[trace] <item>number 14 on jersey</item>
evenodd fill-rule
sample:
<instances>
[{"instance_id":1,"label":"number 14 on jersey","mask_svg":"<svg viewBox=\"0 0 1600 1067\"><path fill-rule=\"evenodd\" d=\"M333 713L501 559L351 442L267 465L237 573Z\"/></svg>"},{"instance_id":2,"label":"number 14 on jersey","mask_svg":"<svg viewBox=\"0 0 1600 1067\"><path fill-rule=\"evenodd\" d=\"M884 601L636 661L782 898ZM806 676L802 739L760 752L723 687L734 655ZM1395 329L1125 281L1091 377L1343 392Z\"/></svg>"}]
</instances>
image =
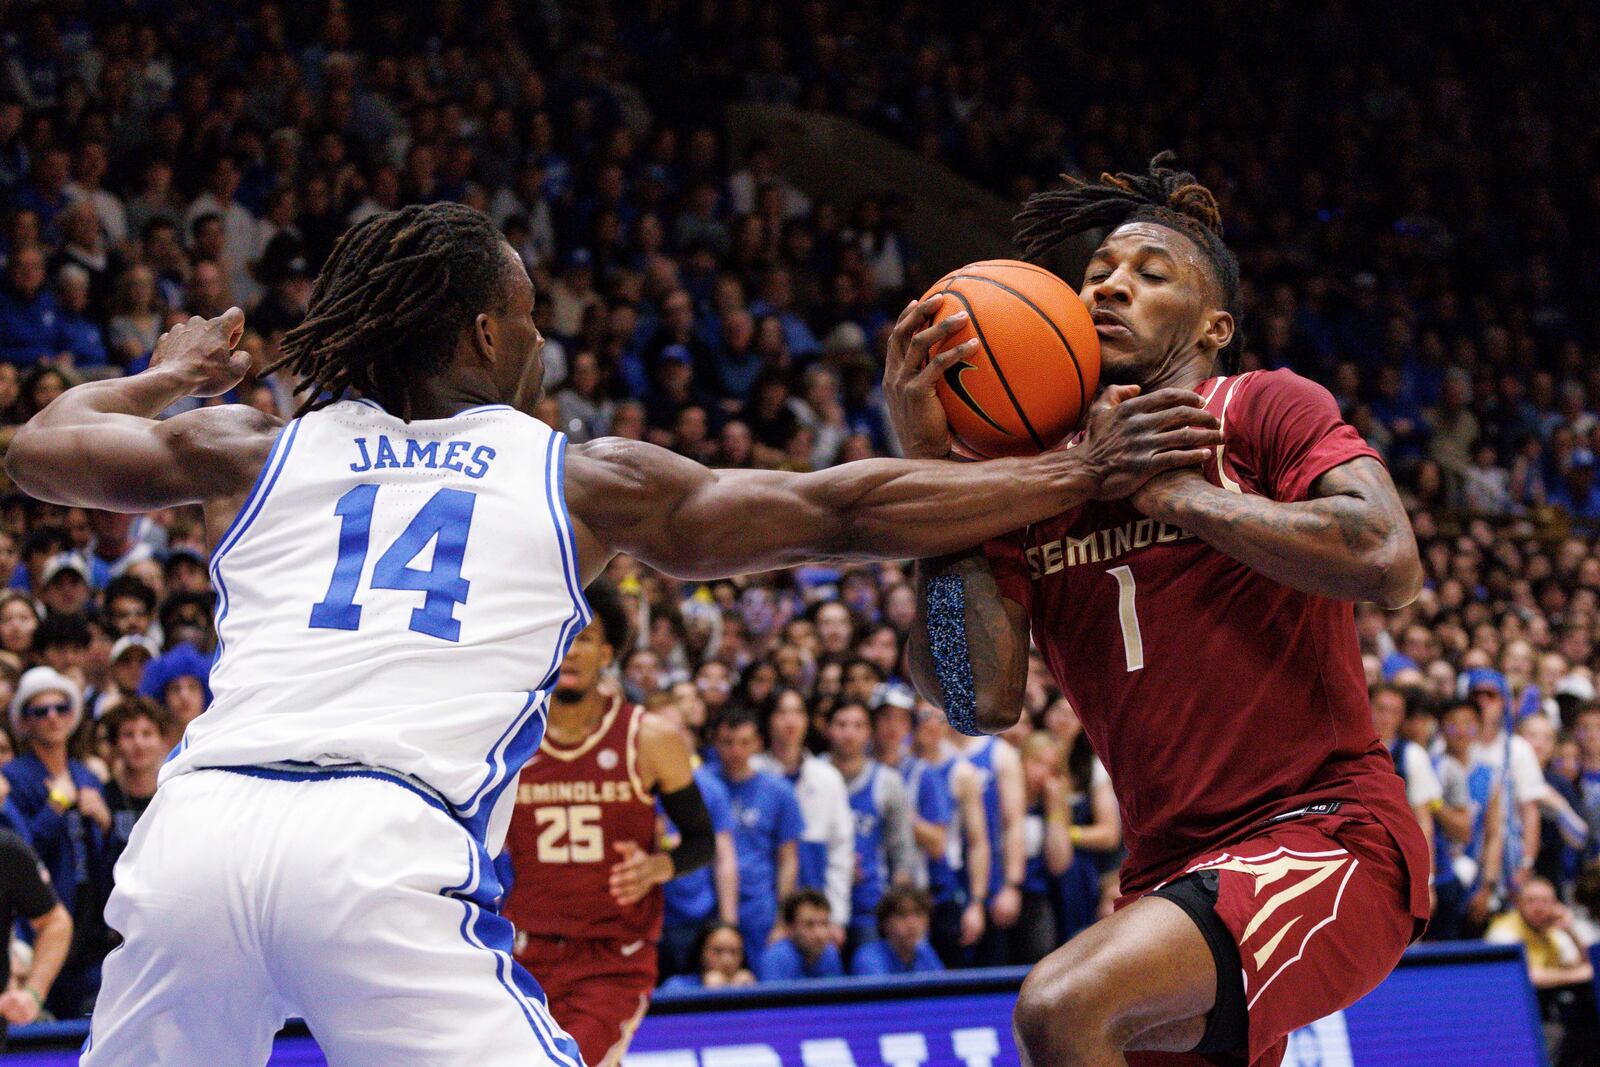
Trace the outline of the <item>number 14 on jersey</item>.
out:
<instances>
[{"instance_id":1,"label":"number 14 on jersey","mask_svg":"<svg viewBox=\"0 0 1600 1067\"><path fill-rule=\"evenodd\" d=\"M375 564L367 588L425 592L424 605L412 611L408 629L454 643L460 639L460 622L454 616L455 604L466 602L471 583L460 574L477 494L444 487L433 494ZM341 520L337 557L327 594L311 608L309 626L313 628L359 630L363 607L355 600L369 551L372 516L379 485L363 482L339 497L334 510ZM427 570L411 566L412 561L436 538L432 563Z\"/></svg>"}]
</instances>

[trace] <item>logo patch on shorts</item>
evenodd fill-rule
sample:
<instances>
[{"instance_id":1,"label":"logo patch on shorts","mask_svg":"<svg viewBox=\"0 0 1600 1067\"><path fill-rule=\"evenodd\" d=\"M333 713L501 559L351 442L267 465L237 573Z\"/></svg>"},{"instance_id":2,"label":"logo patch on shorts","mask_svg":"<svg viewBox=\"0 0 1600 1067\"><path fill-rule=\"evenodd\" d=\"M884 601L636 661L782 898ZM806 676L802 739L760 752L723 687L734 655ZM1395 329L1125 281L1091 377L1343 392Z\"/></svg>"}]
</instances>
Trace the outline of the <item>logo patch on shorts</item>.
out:
<instances>
[{"instance_id":1,"label":"logo patch on shorts","mask_svg":"<svg viewBox=\"0 0 1600 1067\"><path fill-rule=\"evenodd\" d=\"M613 750L607 748L599 751L596 757L597 764L603 770L609 771L615 769L619 762L618 754Z\"/></svg>"},{"instance_id":2,"label":"logo patch on shorts","mask_svg":"<svg viewBox=\"0 0 1600 1067\"><path fill-rule=\"evenodd\" d=\"M1280 848L1259 857L1238 857L1225 853L1220 858L1196 864L1189 872L1207 869L1243 873L1253 878L1254 911L1238 938L1240 954L1245 966L1246 989L1251 1007L1279 973L1302 957L1305 946L1316 932L1336 919L1344 889L1360 861L1343 849L1308 854Z\"/></svg>"}]
</instances>

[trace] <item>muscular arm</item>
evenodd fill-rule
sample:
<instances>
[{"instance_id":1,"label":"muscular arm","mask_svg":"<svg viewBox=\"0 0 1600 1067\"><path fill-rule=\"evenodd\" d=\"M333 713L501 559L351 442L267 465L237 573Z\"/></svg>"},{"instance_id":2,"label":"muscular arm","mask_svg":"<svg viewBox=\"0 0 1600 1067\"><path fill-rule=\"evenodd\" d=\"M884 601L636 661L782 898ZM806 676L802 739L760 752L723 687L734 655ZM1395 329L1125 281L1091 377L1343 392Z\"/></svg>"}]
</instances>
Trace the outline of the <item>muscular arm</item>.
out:
<instances>
[{"instance_id":1,"label":"muscular arm","mask_svg":"<svg viewBox=\"0 0 1600 1067\"><path fill-rule=\"evenodd\" d=\"M1389 474L1379 461L1362 456L1327 471L1314 483L1311 500L1282 502L1216 487L1195 471L1177 471L1153 479L1131 498L1134 505L1147 516L1179 525L1214 547L1280 583L1311 594L1349 600L1371 600L1393 610L1411 602L1421 589L1422 572L1414 535Z\"/></svg>"},{"instance_id":2,"label":"muscular arm","mask_svg":"<svg viewBox=\"0 0 1600 1067\"><path fill-rule=\"evenodd\" d=\"M1053 876L1060 876L1071 865L1073 858L1073 848L1070 835L1071 820L1070 809L1064 788L1058 796L1046 795L1044 854L1047 871Z\"/></svg>"},{"instance_id":3,"label":"muscular arm","mask_svg":"<svg viewBox=\"0 0 1600 1067\"><path fill-rule=\"evenodd\" d=\"M1121 846L1120 814L1112 785L1108 782L1091 785L1092 822L1079 828L1078 847L1104 852L1114 851Z\"/></svg>"},{"instance_id":4,"label":"muscular arm","mask_svg":"<svg viewBox=\"0 0 1600 1067\"><path fill-rule=\"evenodd\" d=\"M976 700L976 722L980 728L995 733L1014 725L1020 712L1028 662L1028 623L1022 606L1000 594L982 550L916 562L913 573L918 616L911 629L907 650L910 677L921 696L942 707L946 701L929 648L927 618L927 586L930 579L946 574L959 579L963 586L965 634Z\"/></svg>"},{"instance_id":5,"label":"muscular arm","mask_svg":"<svg viewBox=\"0 0 1600 1067\"><path fill-rule=\"evenodd\" d=\"M73 932L73 922L65 907L58 903L52 909L30 923L35 933L34 956L27 983L42 999L46 998L68 954Z\"/></svg>"},{"instance_id":6,"label":"muscular arm","mask_svg":"<svg viewBox=\"0 0 1600 1067\"><path fill-rule=\"evenodd\" d=\"M1015 750L997 740L994 764L1000 795L1000 804L1003 824L1001 838L1004 885L1020 887L1026 876L1026 842L1025 838L1026 798L1020 760Z\"/></svg>"},{"instance_id":7,"label":"muscular arm","mask_svg":"<svg viewBox=\"0 0 1600 1067\"><path fill-rule=\"evenodd\" d=\"M795 890L798 874L798 859L797 842L789 841L779 846L776 856L776 882L777 898L780 902Z\"/></svg>"},{"instance_id":8,"label":"muscular arm","mask_svg":"<svg viewBox=\"0 0 1600 1067\"><path fill-rule=\"evenodd\" d=\"M1472 815L1470 809L1464 806L1457 806L1445 804L1434 812L1439 829L1443 831L1452 842L1464 844L1470 841L1472 830Z\"/></svg>"},{"instance_id":9,"label":"muscular arm","mask_svg":"<svg viewBox=\"0 0 1600 1067\"><path fill-rule=\"evenodd\" d=\"M1533 966L1529 967L1531 984L1537 989L1547 989L1561 986L1588 983L1593 977L1592 965L1587 962L1582 962L1570 966L1549 968Z\"/></svg>"},{"instance_id":10,"label":"muscular arm","mask_svg":"<svg viewBox=\"0 0 1600 1067\"><path fill-rule=\"evenodd\" d=\"M1435 845L1435 836L1437 832L1434 815L1435 805L1431 803L1412 805L1415 816L1422 831L1428 851L1430 871L1430 886L1434 873L1436 852Z\"/></svg>"},{"instance_id":11,"label":"muscular arm","mask_svg":"<svg viewBox=\"0 0 1600 1067\"><path fill-rule=\"evenodd\" d=\"M958 797L960 829L964 836L964 859L968 880L968 888L971 900L983 901L988 897L992 863L994 859L989 843L986 814L976 773L964 765L962 772L958 772Z\"/></svg>"},{"instance_id":12,"label":"muscular arm","mask_svg":"<svg viewBox=\"0 0 1600 1067\"><path fill-rule=\"evenodd\" d=\"M739 885L736 847L730 830L716 833L715 855L713 873L719 919L733 926L737 924Z\"/></svg>"},{"instance_id":13,"label":"muscular arm","mask_svg":"<svg viewBox=\"0 0 1600 1067\"><path fill-rule=\"evenodd\" d=\"M567 497L584 543L584 576L597 572L614 553L624 551L677 578L700 579L767 570L822 558L889 560L926 557L956 551L1088 500L1097 482L1088 465L1072 452L967 464L943 461L865 460L809 474L754 470L711 470L657 446L617 438L571 446L567 468Z\"/></svg>"},{"instance_id":14,"label":"muscular arm","mask_svg":"<svg viewBox=\"0 0 1600 1067\"><path fill-rule=\"evenodd\" d=\"M1521 864L1524 869L1530 871L1537 859L1541 844L1542 835L1541 820L1538 800L1531 800L1519 804L1522 821L1522 849Z\"/></svg>"},{"instance_id":15,"label":"muscular arm","mask_svg":"<svg viewBox=\"0 0 1600 1067\"><path fill-rule=\"evenodd\" d=\"M1505 792L1504 785L1496 788L1488 804L1484 817L1485 834L1480 867L1480 881L1486 886L1499 886L1502 882L1503 867L1504 823L1502 815Z\"/></svg>"},{"instance_id":16,"label":"muscular arm","mask_svg":"<svg viewBox=\"0 0 1600 1067\"><path fill-rule=\"evenodd\" d=\"M264 462L280 422L244 405L203 407L160 422L154 417L174 402L190 395L216 395L235 384L249 357L229 350L243 324L243 315L235 310L218 318L179 325L159 343L151 369L131 377L86 383L66 391L18 431L5 456L6 471L22 491L51 503L116 511L141 511L245 494Z\"/></svg>"},{"instance_id":17,"label":"muscular arm","mask_svg":"<svg viewBox=\"0 0 1600 1067\"><path fill-rule=\"evenodd\" d=\"M943 856L947 846L947 827L925 819L913 811L913 836L917 847L926 857L935 858Z\"/></svg>"}]
</instances>

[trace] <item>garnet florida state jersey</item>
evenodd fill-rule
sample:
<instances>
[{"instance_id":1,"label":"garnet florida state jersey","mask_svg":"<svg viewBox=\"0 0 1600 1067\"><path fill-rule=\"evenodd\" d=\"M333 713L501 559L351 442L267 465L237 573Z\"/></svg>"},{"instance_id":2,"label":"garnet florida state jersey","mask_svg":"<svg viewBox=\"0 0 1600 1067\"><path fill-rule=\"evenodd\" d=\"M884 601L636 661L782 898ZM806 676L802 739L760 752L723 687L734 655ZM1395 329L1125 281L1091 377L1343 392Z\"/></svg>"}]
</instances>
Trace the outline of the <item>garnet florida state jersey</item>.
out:
<instances>
[{"instance_id":1,"label":"garnet florida state jersey","mask_svg":"<svg viewBox=\"0 0 1600 1067\"><path fill-rule=\"evenodd\" d=\"M609 871L621 858L614 844L631 840L644 852L653 850L657 827L654 795L644 788L638 773L638 737L645 710L625 703L616 697L594 732L574 748L562 748L547 736L520 776L507 844L515 879L502 911L518 930L534 935L575 939L609 939L627 942L658 940L663 910L661 887L654 887L642 900L624 909L613 900L609 890Z\"/></svg>"},{"instance_id":2,"label":"garnet florida state jersey","mask_svg":"<svg viewBox=\"0 0 1600 1067\"><path fill-rule=\"evenodd\" d=\"M1411 908L1419 918L1427 915L1428 856L1387 752L1376 738L1366 692L1351 604L1294 590L1275 582L1174 525L1147 518L1125 501L1093 502L988 544L987 555L1001 592L1027 610L1034 638L1112 778L1122 813L1128 852L1121 889L1139 893L1176 874L1194 855L1239 840L1268 820L1314 805L1331 805L1343 815L1382 823L1404 852L1412 883ZM1376 453L1345 423L1328 391L1285 370L1209 379L1197 390L1222 423L1224 439L1202 469L1209 481L1229 491L1289 502L1307 500L1318 478L1343 463Z\"/></svg>"}]
</instances>

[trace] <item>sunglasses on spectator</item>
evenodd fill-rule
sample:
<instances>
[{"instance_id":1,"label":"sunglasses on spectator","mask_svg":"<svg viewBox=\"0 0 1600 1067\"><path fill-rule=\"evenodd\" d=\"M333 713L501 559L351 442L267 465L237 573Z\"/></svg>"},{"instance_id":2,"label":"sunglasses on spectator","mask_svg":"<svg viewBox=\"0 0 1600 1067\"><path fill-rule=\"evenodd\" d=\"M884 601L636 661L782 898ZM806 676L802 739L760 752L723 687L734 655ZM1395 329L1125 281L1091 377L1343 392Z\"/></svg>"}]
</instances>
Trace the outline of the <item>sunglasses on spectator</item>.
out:
<instances>
[{"instance_id":1,"label":"sunglasses on spectator","mask_svg":"<svg viewBox=\"0 0 1600 1067\"><path fill-rule=\"evenodd\" d=\"M72 704L65 702L60 702L27 707L23 711L23 717L32 720L42 719L48 716L57 715L65 716L70 714L72 710Z\"/></svg>"}]
</instances>

